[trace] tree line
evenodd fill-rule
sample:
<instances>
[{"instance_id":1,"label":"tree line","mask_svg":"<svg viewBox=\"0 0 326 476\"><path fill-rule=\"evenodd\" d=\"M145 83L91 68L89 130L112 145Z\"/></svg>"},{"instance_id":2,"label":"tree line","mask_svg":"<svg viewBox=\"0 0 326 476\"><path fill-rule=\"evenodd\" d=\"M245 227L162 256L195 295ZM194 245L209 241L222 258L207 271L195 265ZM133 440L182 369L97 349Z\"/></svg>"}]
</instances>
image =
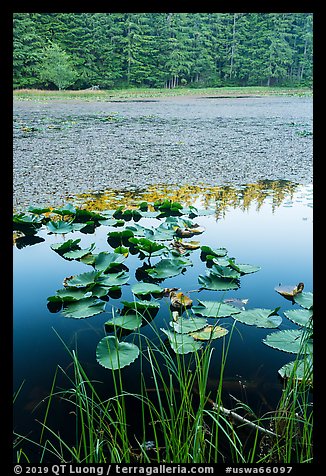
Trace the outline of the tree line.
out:
<instances>
[{"instance_id":1,"label":"tree line","mask_svg":"<svg viewBox=\"0 0 326 476\"><path fill-rule=\"evenodd\" d=\"M13 88L60 88L84 89L96 85L104 89L131 87L157 87L174 88L178 86L197 87L248 86L312 86L313 15L309 13L14 13L13 18Z\"/></svg>"}]
</instances>

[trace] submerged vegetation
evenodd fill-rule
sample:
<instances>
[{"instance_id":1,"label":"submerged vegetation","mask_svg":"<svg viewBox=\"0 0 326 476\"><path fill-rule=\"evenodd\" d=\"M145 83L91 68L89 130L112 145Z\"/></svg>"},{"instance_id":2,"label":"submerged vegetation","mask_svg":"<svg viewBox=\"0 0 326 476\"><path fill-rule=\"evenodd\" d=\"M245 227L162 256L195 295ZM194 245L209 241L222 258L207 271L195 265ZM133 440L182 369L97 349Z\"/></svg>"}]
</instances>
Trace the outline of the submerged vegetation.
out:
<instances>
[{"instance_id":1,"label":"submerged vegetation","mask_svg":"<svg viewBox=\"0 0 326 476\"><path fill-rule=\"evenodd\" d=\"M68 204L60 208L46 208L30 207L27 212L14 214L14 231L32 244L41 228L51 235L66 235L77 231L83 234L92 234L98 226L108 227L107 242L113 251L96 250L96 242L82 248L81 238L69 239L51 245L51 249L65 260L79 262L90 267L89 271L65 277L62 288L48 298L48 309L70 319L87 319L100 314L109 314L104 326L105 335L100 339L94 352L98 363L112 373L115 394L103 400L90 376L85 373L76 351L72 351L64 344L71 357L74 369L72 377L58 367L70 386L69 390L55 390L57 371L48 400L39 443L17 433L15 443L17 461L30 460L23 447L26 442L38 445L40 461L114 462L312 462L312 417L310 391L312 387L312 343L313 294L298 286L290 298L297 307L284 313L285 318L297 325L295 329L277 330L282 322L281 309L246 308L246 300L227 299L195 300L189 294L203 290L226 292L239 287L239 283L248 274L259 272L260 265L240 263L223 247L209 247L199 240L206 230L194 221L199 215L213 213L166 199L150 203L143 201L133 208L121 206L113 210L90 211ZM230 410L224 407L222 399L223 372L231 340L238 322L268 330L262 342L275 350L294 354L295 358L277 370L285 385L277 410L258 416L243 402L237 401L235 409ZM47 416L57 398L73 406L76 422L76 439L72 446L47 425ZM193 266L192 253L197 249L206 272L197 276L198 290L163 287L164 280L173 277L177 286L179 276ZM131 393L124 390L123 368L139 360L141 368L149 366L153 387L149 388L141 372L141 393ZM214 395L207 393L207 380L214 340L220 340L222 352L219 383ZM110 296L119 297L130 279L128 264L129 256L140 264L135 273L137 282L131 286L133 301L121 300L122 308L107 305ZM140 420L137 428L130 428L130 399L140 406ZM154 319L163 302L168 305L164 327L157 328ZM151 339L141 331L148 324L156 337ZM232 323L222 324L225 317L232 317ZM137 223L143 219L152 226L144 226Z\"/></svg>"}]
</instances>

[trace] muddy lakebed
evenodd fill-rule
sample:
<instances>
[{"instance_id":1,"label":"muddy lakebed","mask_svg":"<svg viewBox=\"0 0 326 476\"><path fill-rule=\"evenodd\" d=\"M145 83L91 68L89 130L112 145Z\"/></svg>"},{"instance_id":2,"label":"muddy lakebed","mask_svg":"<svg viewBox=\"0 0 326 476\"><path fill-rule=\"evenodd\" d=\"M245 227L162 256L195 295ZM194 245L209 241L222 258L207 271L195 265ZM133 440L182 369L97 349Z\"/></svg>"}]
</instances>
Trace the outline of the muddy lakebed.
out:
<instances>
[{"instance_id":1,"label":"muddy lakebed","mask_svg":"<svg viewBox=\"0 0 326 476\"><path fill-rule=\"evenodd\" d=\"M100 383L99 392L105 398L114 394L112 371L99 364L96 349L101 339L113 332L105 323L128 302L135 300L133 286L148 282L169 288L178 287L193 300L194 307L203 302L234 300L242 302L245 309L278 309L280 320L277 327L267 328L248 324L236 318L237 314L220 318L221 325L229 330L236 321L224 374L223 394L226 407L234 406L234 397L247 404L260 416L275 409L282 393L283 380L278 370L295 358L293 353L280 351L262 342L273 332L298 329L298 324L287 317L288 312L301 306L281 297L274 289L280 285L295 285L302 281L308 294L313 292L312 251L313 190L312 185L312 99L304 97L264 97L260 98L178 98L163 100L94 102L64 101L23 101L14 103L14 207L17 212L24 211L30 206L64 207L67 203L93 211L135 207L144 200L150 204L165 199L182 203L185 213L170 219L145 214L136 220L130 218L118 227L107 221L90 232L79 230L60 234L44 224L37 231L36 240L20 236L14 238L14 391L24 383L14 408L14 427L16 432L37 440L43 415L57 365L64 369L71 368L71 359L62 342L70 349L78 349L78 356L89 377ZM108 235L132 227L136 237L176 220L190 220L189 205L203 211L193 218L193 224L205 231L193 238L213 250L225 248L235 262L258 267L255 271L242 274L237 287L225 291L201 286L210 272L200 247L185 255L190 261L179 274L167 274L152 280L144 272L146 260L131 252L123 264L130 280L121 286L121 295L106 296L104 312L85 318L77 318L49 305L49 296L55 296L67 278L93 270L89 263L73 259L65 259L54 249L70 240L80 239L80 247L84 249L95 243L94 253L113 252ZM172 331L170 302L167 297L156 299L152 296L150 301L159 304L151 321L141 327L142 338L155 342L158 337L166 339L163 329ZM74 440L74 417L69 406L60 401L48 416L48 424L70 441ZM122 369L124 388L131 393L139 391L141 373L149 389L153 382L149 370L139 359ZM211 342L214 349L206 392L214 393L218 387L222 337ZM131 402L129 423L132 432L139 437L139 420L136 407ZM151 266L157 265L170 251L151 257ZM122 339L126 342L135 342L134 334L126 332ZM171 239L157 241L169 247ZM59 382L63 388L70 383L64 380Z\"/></svg>"}]
</instances>

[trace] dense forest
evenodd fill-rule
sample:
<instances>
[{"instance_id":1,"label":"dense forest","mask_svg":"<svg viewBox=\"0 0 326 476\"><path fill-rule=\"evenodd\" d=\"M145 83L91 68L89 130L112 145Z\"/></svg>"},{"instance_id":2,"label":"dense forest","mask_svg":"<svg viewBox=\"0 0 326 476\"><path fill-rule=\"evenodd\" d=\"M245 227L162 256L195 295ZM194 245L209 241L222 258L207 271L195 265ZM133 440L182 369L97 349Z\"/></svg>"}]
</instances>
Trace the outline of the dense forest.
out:
<instances>
[{"instance_id":1,"label":"dense forest","mask_svg":"<svg viewBox=\"0 0 326 476\"><path fill-rule=\"evenodd\" d=\"M309 13L15 13L13 19L13 88L74 89L84 89L96 85L104 89L128 87L160 87L173 88L178 86L197 87L242 86L312 86L313 15Z\"/></svg>"}]
</instances>

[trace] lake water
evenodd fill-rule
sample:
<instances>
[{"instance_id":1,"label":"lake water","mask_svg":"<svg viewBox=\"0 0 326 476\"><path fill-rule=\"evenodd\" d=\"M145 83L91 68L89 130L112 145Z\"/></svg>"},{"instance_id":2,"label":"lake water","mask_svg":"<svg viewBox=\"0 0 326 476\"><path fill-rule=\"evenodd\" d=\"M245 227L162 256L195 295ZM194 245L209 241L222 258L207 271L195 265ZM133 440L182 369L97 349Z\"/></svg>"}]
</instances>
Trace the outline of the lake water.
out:
<instances>
[{"instance_id":1,"label":"lake water","mask_svg":"<svg viewBox=\"0 0 326 476\"><path fill-rule=\"evenodd\" d=\"M281 305L279 313L283 318L279 330L298 327L282 314L294 306L274 291L275 286L304 283L306 291L313 291L312 246L312 185L303 185L286 181L277 181L239 187L210 187L189 191L188 199L184 188L164 190L164 196L183 197L183 203L190 201L193 206L215 210L213 215L195 217L194 221L205 228L205 232L194 239L213 248L226 247L229 257L235 257L237 262L261 266L260 271L241 277L239 290L223 292L206 290L198 291L198 274L205 274L205 263L200 260L200 249L190 253L193 264L184 274L164 280L162 287L180 287L186 295L188 291L195 304L197 300L221 300L227 298L249 299L246 308L262 308L273 309ZM68 371L71 366L71 360L58 335L70 349L77 349L79 358L89 377L100 382L100 392L107 397L114 394L111 371L100 366L96 361L95 348L107 331L104 326L113 307L121 308L121 300L132 301L131 285L137 282L135 271L140 264L135 256L129 256L125 262L131 277L127 285L122 286L122 299L109 299L106 305L106 313L83 319L65 318L61 312L49 312L46 299L61 288L65 277L90 271L91 267L80 262L65 260L50 248L51 243L61 243L70 238L81 238L81 248L96 242L96 251L112 251L107 242L107 232L113 228L99 226L92 235L76 232L68 235L48 234L44 227L38 233L45 241L30 246L14 245L14 390L24 383L14 408L14 430L35 439L41 429L36 419L42 420L46 403L37 404L49 394L57 364ZM282 383L277 369L293 359L293 355L273 349L262 343L262 338L275 330L253 327L237 322L233 335L225 371L224 403L226 407L233 405L229 394L239 398L253 408L260 415L275 408L282 392ZM96 209L114 208L118 202L131 204L153 195L153 190L130 194L119 194L109 191L98 194L72 197L71 201L79 205L83 203ZM125 389L132 392L139 391L141 369L139 360L122 370ZM222 338L213 342L214 348L207 391L215 392L219 379L219 364ZM59 405L55 414L48 417L51 423L69 434L68 427L73 424L73 416L68 415L63 404ZM160 310L151 324L157 328L168 328L169 314L169 303L164 297L160 302ZM142 333L151 339L157 338L149 324L142 328ZM221 318L221 324L231 327L233 318ZM138 223L147 227L153 222L147 218L142 218ZM150 376L145 367L144 374L150 387ZM125 340L132 341L130 334ZM70 385L63 380L61 385Z\"/></svg>"}]
</instances>

